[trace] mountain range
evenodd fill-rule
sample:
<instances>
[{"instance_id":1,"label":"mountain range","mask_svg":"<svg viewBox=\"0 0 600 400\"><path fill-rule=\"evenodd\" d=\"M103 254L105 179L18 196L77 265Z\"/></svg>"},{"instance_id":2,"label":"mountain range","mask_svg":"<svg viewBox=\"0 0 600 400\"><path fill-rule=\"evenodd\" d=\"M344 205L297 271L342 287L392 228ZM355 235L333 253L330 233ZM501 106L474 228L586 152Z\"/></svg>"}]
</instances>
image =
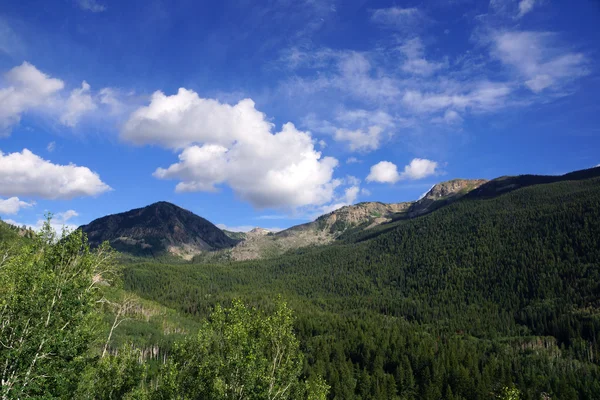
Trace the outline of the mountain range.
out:
<instances>
[{"instance_id":1,"label":"mountain range","mask_svg":"<svg viewBox=\"0 0 600 400\"><path fill-rule=\"evenodd\" d=\"M207 220L175 205L167 202L158 202L145 207L100 218L80 227L88 236L90 245L96 246L105 241L109 241L113 247L122 252L140 256L155 256L169 254L187 259L195 258L245 260L278 256L288 251L310 246L327 244L351 235L367 232L373 228L400 219L415 218L461 200L493 197L525 186L569 180L578 180L600 175L600 168L593 168L559 176L524 175L500 177L489 181L482 179L455 179L434 185L426 194L416 201L396 203L366 202L345 206L319 217L311 222L291 227L279 232L272 232L258 227L246 233L222 230Z\"/></svg>"}]
</instances>

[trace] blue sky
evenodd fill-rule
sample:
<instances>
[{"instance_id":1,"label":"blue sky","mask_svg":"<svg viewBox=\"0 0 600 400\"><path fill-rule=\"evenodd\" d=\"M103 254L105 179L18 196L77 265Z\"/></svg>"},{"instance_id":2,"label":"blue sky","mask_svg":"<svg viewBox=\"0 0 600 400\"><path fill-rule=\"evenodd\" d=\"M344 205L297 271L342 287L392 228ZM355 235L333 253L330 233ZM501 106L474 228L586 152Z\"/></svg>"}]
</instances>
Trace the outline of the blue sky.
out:
<instances>
[{"instance_id":1,"label":"blue sky","mask_svg":"<svg viewBox=\"0 0 600 400\"><path fill-rule=\"evenodd\" d=\"M562 2L549 0L433 1L416 2L307 0L221 1L3 0L0 9L0 218L35 227L46 211L53 211L57 225L77 226L107 214L125 211L161 200L171 201L227 228L286 228L341 206L362 201L400 202L416 199L434 183L455 178L487 178L524 173L559 174L600 164L600 77L598 73L600 5L597 1Z\"/></svg>"}]
</instances>

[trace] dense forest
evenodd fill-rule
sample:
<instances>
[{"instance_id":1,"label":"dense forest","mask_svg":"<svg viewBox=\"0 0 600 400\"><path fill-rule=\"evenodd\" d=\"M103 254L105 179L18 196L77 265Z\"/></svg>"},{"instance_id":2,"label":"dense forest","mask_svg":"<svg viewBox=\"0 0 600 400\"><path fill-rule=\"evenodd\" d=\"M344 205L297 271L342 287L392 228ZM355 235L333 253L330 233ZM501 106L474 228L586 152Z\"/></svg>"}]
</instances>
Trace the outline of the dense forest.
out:
<instances>
[{"instance_id":1,"label":"dense forest","mask_svg":"<svg viewBox=\"0 0 600 400\"><path fill-rule=\"evenodd\" d=\"M483 191L416 218L404 217L369 230L350 232L331 245L301 249L271 259L210 264L119 257L104 246L90 251L80 231L56 241L48 231L35 238L9 240L10 232L3 237L5 259L0 268L2 321L0 362L3 398L63 397L72 392L83 398L154 398L433 399L600 399L600 180L595 173L561 180L515 185L509 190Z\"/></svg>"}]
</instances>

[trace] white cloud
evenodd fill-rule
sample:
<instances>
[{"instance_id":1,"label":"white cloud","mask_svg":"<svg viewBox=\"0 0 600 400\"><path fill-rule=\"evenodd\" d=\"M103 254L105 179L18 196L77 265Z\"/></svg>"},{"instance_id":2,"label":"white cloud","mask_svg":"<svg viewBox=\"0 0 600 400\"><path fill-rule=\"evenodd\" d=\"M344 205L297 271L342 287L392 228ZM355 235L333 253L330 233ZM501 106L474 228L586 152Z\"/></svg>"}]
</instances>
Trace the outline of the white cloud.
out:
<instances>
[{"instance_id":1,"label":"white cloud","mask_svg":"<svg viewBox=\"0 0 600 400\"><path fill-rule=\"evenodd\" d=\"M398 96L401 92L397 82L391 74L386 74L382 69L374 68L367 55L359 52L351 51L325 51L314 53L319 54L317 62L307 62L308 66L319 72L315 79L307 79L297 76L293 78L280 87L289 97L296 97L301 94L307 95L326 90L336 90L362 100L367 99L378 103L390 101ZM311 60L318 56L313 55L306 55ZM330 71L326 73L320 73L324 70Z\"/></svg>"},{"instance_id":2,"label":"white cloud","mask_svg":"<svg viewBox=\"0 0 600 400\"><path fill-rule=\"evenodd\" d=\"M372 12L371 21L382 26L399 30L408 31L412 31L419 28L419 23L424 22L425 18L423 14L419 9L413 7L411 8L391 7L389 8L377 9Z\"/></svg>"},{"instance_id":3,"label":"white cloud","mask_svg":"<svg viewBox=\"0 0 600 400\"><path fill-rule=\"evenodd\" d=\"M13 126L19 123L23 113L31 109L49 105L54 95L58 92L63 89L64 85L63 81L48 76L40 71L34 66L24 61L20 66L15 67L5 74L5 78L8 86L0 89L0 120L0 136L8 136Z\"/></svg>"},{"instance_id":4,"label":"white cloud","mask_svg":"<svg viewBox=\"0 0 600 400\"><path fill-rule=\"evenodd\" d=\"M71 232L78 228L78 224L68 223L73 218L80 215L74 210L67 210L69 211L56 213L52 215L51 226L53 230L59 234L61 234L64 228L67 232ZM18 222L14 220L10 219L6 219L3 221L12 225L21 227L22 225L35 231L40 231L47 219L38 219L35 224L29 224Z\"/></svg>"},{"instance_id":5,"label":"white cloud","mask_svg":"<svg viewBox=\"0 0 600 400\"><path fill-rule=\"evenodd\" d=\"M255 226L248 225L234 226L228 226L224 224L216 224L217 227L222 230L226 230L232 232L242 232L246 233L258 227ZM271 232L278 232L284 230L284 228L274 227L266 228L262 228L260 229L264 229Z\"/></svg>"},{"instance_id":6,"label":"white cloud","mask_svg":"<svg viewBox=\"0 0 600 400\"><path fill-rule=\"evenodd\" d=\"M74 89L67 100L65 106L63 113L60 118L60 122L65 125L71 127L76 126L82 116L87 113L96 109L97 106L90 93L90 85L84 80L81 87L82 88Z\"/></svg>"},{"instance_id":7,"label":"white cloud","mask_svg":"<svg viewBox=\"0 0 600 400\"><path fill-rule=\"evenodd\" d=\"M438 167L438 163L427 159L416 158L411 161L409 165L405 166L403 173L400 175L400 179L418 180L436 174L436 170Z\"/></svg>"},{"instance_id":8,"label":"white cloud","mask_svg":"<svg viewBox=\"0 0 600 400\"><path fill-rule=\"evenodd\" d=\"M49 199L70 199L76 197L97 195L112 189L100 180L98 174L85 167L77 166L73 164L65 165L53 164L32 153L27 148L20 153L18 152L7 154L0 152L0 195L9 196L34 196Z\"/></svg>"},{"instance_id":9,"label":"white cloud","mask_svg":"<svg viewBox=\"0 0 600 400\"><path fill-rule=\"evenodd\" d=\"M446 124L451 125L460 124L463 120L463 119L460 115L460 114L453 110L449 109L447 110L446 110L443 116L434 118L432 120L433 123Z\"/></svg>"},{"instance_id":10,"label":"white cloud","mask_svg":"<svg viewBox=\"0 0 600 400\"><path fill-rule=\"evenodd\" d=\"M335 133L334 137L336 141L345 141L349 143L349 149L352 151L367 151L379 149L382 128L378 126L372 126L365 130L359 129L353 131L345 129L338 129Z\"/></svg>"},{"instance_id":11,"label":"white cloud","mask_svg":"<svg viewBox=\"0 0 600 400\"><path fill-rule=\"evenodd\" d=\"M434 175L437 171L438 163L430 160L415 158L409 163L411 164L405 166L403 172L399 173L396 165L388 161L382 161L372 166L369 174L366 178L367 182L392 183L395 183L401 180L415 180L422 179L428 176Z\"/></svg>"},{"instance_id":12,"label":"white cloud","mask_svg":"<svg viewBox=\"0 0 600 400\"><path fill-rule=\"evenodd\" d=\"M140 108L131 115L122 132L122 138L137 144L158 144L168 148L183 149L179 156L179 162L165 168L158 168L153 175L158 178L180 180L176 187L177 192L204 191L215 191L220 184L228 184L239 197L258 208L289 208L325 204L331 200L340 182L332 178L333 172L338 163L335 158L322 156L314 147L313 140L309 133L298 131L292 123L285 123L280 132L272 133L274 126L267 120L265 115L255 109L253 100L245 99L233 106L210 99L202 99L194 92L182 88L176 95L166 96L159 91L153 95L149 106Z\"/></svg>"},{"instance_id":13,"label":"white cloud","mask_svg":"<svg viewBox=\"0 0 600 400\"><path fill-rule=\"evenodd\" d=\"M62 94L65 84L62 80L51 77L28 62L24 62L21 65L13 68L5 74L6 87L0 87L0 136L9 136L14 126L20 122L23 114L35 112L44 114L58 119L61 124L70 127L76 126L84 116L93 115L93 112L102 106L103 120L108 114L107 109L114 115L124 107L118 99L116 91L110 88L105 88L94 94L86 81L82 82L81 87L72 90L67 97Z\"/></svg>"},{"instance_id":14,"label":"white cloud","mask_svg":"<svg viewBox=\"0 0 600 400\"><path fill-rule=\"evenodd\" d=\"M487 111L494 111L505 106L506 99L512 89L506 84L486 81L482 81L468 86L463 90L452 88L442 92L432 93L423 92L416 90L407 90L402 98L402 103L414 111L421 112L435 112L452 107L460 110Z\"/></svg>"},{"instance_id":15,"label":"white cloud","mask_svg":"<svg viewBox=\"0 0 600 400\"><path fill-rule=\"evenodd\" d=\"M401 67L402 71L412 74L427 76L431 75L435 72L443 68L446 64L427 61L424 57L424 48L420 38L416 37L407 41L399 47L400 52L404 55L405 60Z\"/></svg>"},{"instance_id":16,"label":"white cloud","mask_svg":"<svg viewBox=\"0 0 600 400\"><path fill-rule=\"evenodd\" d=\"M356 200L360 192L360 187L358 186L352 186L346 189L345 190L344 195L345 199L348 204L353 204Z\"/></svg>"},{"instance_id":17,"label":"white cloud","mask_svg":"<svg viewBox=\"0 0 600 400\"><path fill-rule=\"evenodd\" d=\"M534 93L538 93L546 89L557 89L575 78L587 75L589 71L586 66L587 58L583 53L569 52L559 48L555 43L555 35L551 33L523 31L519 32L501 32L493 35L493 47L492 54L505 64L511 66L519 73L527 87Z\"/></svg>"},{"instance_id":18,"label":"white cloud","mask_svg":"<svg viewBox=\"0 0 600 400\"><path fill-rule=\"evenodd\" d=\"M519 12L516 18L520 18L532 10L535 4L536 0L521 0L519 3Z\"/></svg>"},{"instance_id":19,"label":"white cloud","mask_svg":"<svg viewBox=\"0 0 600 400\"><path fill-rule=\"evenodd\" d=\"M333 122L318 120L314 114L310 114L303 120L303 124L313 131L329 134L333 135L334 140L341 142L347 142L350 151L359 151L366 152L375 150L379 148L385 131L394 127L395 125L394 119L387 113L381 110L369 111L361 109L355 109L351 110L340 110L336 114Z\"/></svg>"},{"instance_id":20,"label":"white cloud","mask_svg":"<svg viewBox=\"0 0 600 400\"><path fill-rule=\"evenodd\" d=\"M346 164L350 164L359 163L362 161L360 160L355 157L350 157L346 160Z\"/></svg>"},{"instance_id":21,"label":"white cloud","mask_svg":"<svg viewBox=\"0 0 600 400\"><path fill-rule=\"evenodd\" d=\"M370 172L366 179L367 182L391 183L395 183L400 180L400 175L396 165L390 162L386 161L381 161L371 167Z\"/></svg>"},{"instance_id":22,"label":"white cloud","mask_svg":"<svg viewBox=\"0 0 600 400\"><path fill-rule=\"evenodd\" d=\"M102 12L106 10L106 6L103 5L99 3L95 0L76 0L80 8L85 11L89 11L95 13Z\"/></svg>"},{"instance_id":23,"label":"white cloud","mask_svg":"<svg viewBox=\"0 0 600 400\"><path fill-rule=\"evenodd\" d=\"M25 50L25 46L22 39L19 36L13 29L5 17L0 16L0 54L4 53L16 59L20 58L19 56L23 54Z\"/></svg>"},{"instance_id":24,"label":"white cloud","mask_svg":"<svg viewBox=\"0 0 600 400\"><path fill-rule=\"evenodd\" d=\"M0 214L12 215L17 214L20 210L22 208L32 207L35 203L29 203L21 200L17 197L13 197L6 199L0 199Z\"/></svg>"},{"instance_id":25,"label":"white cloud","mask_svg":"<svg viewBox=\"0 0 600 400\"><path fill-rule=\"evenodd\" d=\"M55 150L56 146L56 142L54 141L50 142L49 142L46 148L48 152L52 153Z\"/></svg>"},{"instance_id":26,"label":"white cloud","mask_svg":"<svg viewBox=\"0 0 600 400\"><path fill-rule=\"evenodd\" d=\"M98 93L99 100L100 104L107 106L110 110L110 114L117 114L120 112L122 112L125 107L124 103L122 102L120 98L123 97L123 94L113 88L102 88Z\"/></svg>"}]
</instances>

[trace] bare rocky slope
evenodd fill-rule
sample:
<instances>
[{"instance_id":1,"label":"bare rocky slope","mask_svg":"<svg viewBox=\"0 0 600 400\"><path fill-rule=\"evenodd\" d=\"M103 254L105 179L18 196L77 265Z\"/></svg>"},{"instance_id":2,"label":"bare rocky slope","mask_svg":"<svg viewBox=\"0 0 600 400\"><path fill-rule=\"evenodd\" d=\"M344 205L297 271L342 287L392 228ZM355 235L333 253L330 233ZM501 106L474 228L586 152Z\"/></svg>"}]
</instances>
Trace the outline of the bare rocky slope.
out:
<instances>
[{"instance_id":1,"label":"bare rocky slope","mask_svg":"<svg viewBox=\"0 0 600 400\"><path fill-rule=\"evenodd\" d=\"M254 230L246 234L246 238L230 250L230 257L235 260L244 260L269 257L278 255L289 250L314 245L320 245L330 243L349 229L361 228L366 229L392 220L395 216L408 210L413 202L387 204L378 202L364 202L354 205L346 206L319 217L313 222L295 226L283 231L275 233Z\"/></svg>"},{"instance_id":2,"label":"bare rocky slope","mask_svg":"<svg viewBox=\"0 0 600 400\"><path fill-rule=\"evenodd\" d=\"M365 202L343 207L339 209L319 217L313 222L295 226L281 232L271 233L259 232L255 230L246 234L245 239L229 250L229 258L236 260L244 260L276 256L290 250L313 245L320 245L330 243L349 230L366 230L402 217L415 217L432 211L456 200L488 181L484 180L455 179L434 185L422 198L414 202L393 203L389 204L377 202Z\"/></svg>"},{"instance_id":3,"label":"bare rocky slope","mask_svg":"<svg viewBox=\"0 0 600 400\"><path fill-rule=\"evenodd\" d=\"M408 211L408 216L413 217L431 212L440 207L448 204L457 200L489 181L482 179L473 180L463 179L454 179L449 181L443 182L435 185L420 199L414 203Z\"/></svg>"}]
</instances>

